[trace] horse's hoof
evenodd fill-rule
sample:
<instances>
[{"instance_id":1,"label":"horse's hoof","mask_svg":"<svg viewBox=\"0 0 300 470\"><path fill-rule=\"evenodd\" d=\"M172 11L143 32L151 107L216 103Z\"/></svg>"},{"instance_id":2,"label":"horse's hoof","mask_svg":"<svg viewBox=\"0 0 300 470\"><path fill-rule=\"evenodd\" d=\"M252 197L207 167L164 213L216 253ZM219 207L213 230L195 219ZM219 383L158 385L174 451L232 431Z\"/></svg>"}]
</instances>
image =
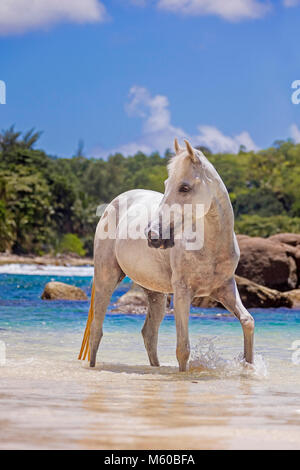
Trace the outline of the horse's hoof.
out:
<instances>
[{"instance_id":1,"label":"horse's hoof","mask_svg":"<svg viewBox=\"0 0 300 470\"><path fill-rule=\"evenodd\" d=\"M241 363L245 369L250 370L255 370L255 367L253 363L251 363L247 362L244 358L241 362Z\"/></svg>"},{"instance_id":2,"label":"horse's hoof","mask_svg":"<svg viewBox=\"0 0 300 470\"><path fill-rule=\"evenodd\" d=\"M151 367L160 367L160 365L159 361L154 361L150 362Z\"/></svg>"}]
</instances>

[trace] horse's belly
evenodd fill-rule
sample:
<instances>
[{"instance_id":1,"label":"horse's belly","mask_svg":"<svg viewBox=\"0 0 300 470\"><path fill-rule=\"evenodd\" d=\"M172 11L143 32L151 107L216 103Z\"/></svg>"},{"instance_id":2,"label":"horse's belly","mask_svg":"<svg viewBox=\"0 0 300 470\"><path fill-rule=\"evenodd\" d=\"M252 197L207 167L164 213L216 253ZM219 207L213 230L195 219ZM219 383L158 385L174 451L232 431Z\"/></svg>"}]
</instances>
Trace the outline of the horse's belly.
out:
<instances>
[{"instance_id":1,"label":"horse's belly","mask_svg":"<svg viewBox=\"0 0 300 470\"><path fill-rule=\"evenodd\" d=\"M214 290L215 290L219 287L225 282L223 281L219 282L215 279L211 282L204 279L200 281L199 282L199 283L195 289L194 290L194 297L203 297L210 296Z\"/></svg>"},{"instance_id":2,"label":"horse's belly","mask_svg":"<svg viewBox=\"0 0 300 470\"><path fill-rule=\"evenodd\" d=\"M189 265L189 273L193 273L187 281L187 284L191 286L193 292L195 297L199 297L210 296L214 291L222 286L225 282L228 279L234 275L235 265L235 261L224 259L217 260L217 256L213 255L207 260L199 258L196 264L192 262Z\"/></svg>"},{"instance_id":3,"label":"horse's belly","mask_svg":"<svg viewBox=\"0 0 300 470\"><path fill-rule=\"evenodd\" d=\"M135 282L144 287L150 290L165 293L172 293L171 278L171 272L168 253L163 250L158 250L154 248L149 248L146 239L139 239L135 240L129 239L118 239L116 242L116 256L119 264L123 272Z\"/></svg>"}]
</instances>

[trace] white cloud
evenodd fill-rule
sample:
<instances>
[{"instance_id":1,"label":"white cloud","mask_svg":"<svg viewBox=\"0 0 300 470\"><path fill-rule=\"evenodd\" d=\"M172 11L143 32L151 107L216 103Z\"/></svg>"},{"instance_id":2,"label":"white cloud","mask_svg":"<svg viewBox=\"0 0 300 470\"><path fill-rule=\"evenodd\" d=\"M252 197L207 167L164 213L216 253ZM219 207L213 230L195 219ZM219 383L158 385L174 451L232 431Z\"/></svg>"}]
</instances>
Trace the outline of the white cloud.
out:
<instances>
[{"instance_id":1,"label":"white cloud","mask_svg":"<svg viewBox=\"0 0 300 470\"><path fill-rule=\"evenodd\" d=\"M169 102L166 96L158 95L152 97L147 89L142 87L135 86L130 89L129 96L130 100L126 107L128 115L136 115L144 118L144 132L146 133L157 132L170 126L170 119Z\"/></svg>"},{"instance_id":2,"label":"white cloud","mask_svg":"<svg viewBox=\"0 0 300 470\"><path fill-rule=\"evenodd\" d=\"M290 128L291 136L292 138L297 144L300 143L300 130L297 126L296 124L292 124Z\"/></svg>"},{"instance_id":3,"label":"white cloud","mask_svg":"<svg viewBox=\"0 0 300 470\"><path fill-rule=\"evenodd\" d=\"M129 95L129 102L125 108L129 116L139 116L143 122L141 137L134 142L130 142L107 151L103 149L94 151L93 154L100 157L105 157L109 154L120 152L126 155L133 155L139 150L149 154L154 151L158 151L162 154L168 148L172 147L175 136L180 139L188 138L195 147L200 145L209 147L214 152L230 152L237 153L242 144L249 150L258 150L250 135L245 131L235 136L226 136L221 131L214 127L205 125L198 126L198 132L196 135L190 134L182 128L174 126L171 122L171 116L168 98L162 95L152 96L146 88L135 86L131 88Z\"/></svg>"},{"instance_id":4,"label":"white cloud","mask_svg":"<svg viewBox=\"0 0 300 470\"><path fill-rule=\"evenodd\" d=\"M197 15L201 16L208 15L215 15L229 21L239 21L247 19L254 19L263 17L271 8L271 0L129 0L131 4L141 6L154 5L159 9L185 15ZM300 1L300 0L283 0L283 2L290 3L294 3Z\"/></svg>"},{"instance_id":5,"label":"white cloud","mask_svg":"<svg viewBox=\"0 0 300 470\"><path fill-rule=\"evenodd\" d=\"M262 17L269 11L270 7L269 2L264 2L257 0L158 0L158 8L187 15L216 15L230 21L238 21L246 19L253 19Z\"/></svg>"},{"instance_id":6,"label":"white cloud","mask_svg":"<svg viewBox=\"0 0 300 470\"><path fill-rule=\"evenodd\" d=\"M212 126L199 126L198 129L201 133L191 138L194 144L208 147L211 150L216 153L219 152L238 153L240 146L244 146L248 150L258 150L258 148L255 144L248 132L244 131L242 133L235 136L228 136L224 135L221 131L216 128Z\"/></svg>"},{"instance_id":7,"label":"white cloud","mask_svg":"<svg viewBox=\"0 0 300 470\"><path fill-rule=\"evenodd\" d=\"M106 17L106 11L104 6L99 0L6 0L0 0L0 35L5 35L9 34L22 33L30 30L48 26L62 21L80 23L86 23L103 21Z\"/></svg>"}]
</instances>

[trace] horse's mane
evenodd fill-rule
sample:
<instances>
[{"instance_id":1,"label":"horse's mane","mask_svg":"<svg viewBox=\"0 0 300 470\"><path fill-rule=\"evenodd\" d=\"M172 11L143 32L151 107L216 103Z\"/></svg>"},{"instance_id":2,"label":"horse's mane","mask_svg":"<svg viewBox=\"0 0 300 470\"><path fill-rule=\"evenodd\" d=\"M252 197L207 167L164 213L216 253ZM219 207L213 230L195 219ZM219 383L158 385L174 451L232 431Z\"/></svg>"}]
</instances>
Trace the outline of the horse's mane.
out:
<instances>
[{"instance_id":1,"label":"horse's mane","mask_svg":"<svg viewBox=\"0 0 300 470\"><path fill-rule=\"evenodd\" d=\"M168 163L167 167L168 173L170 176L174 171L175 167L176 167L179 160L182 159L183 153L178 154L173 156L172 157Z\"/></svg>"},{"instance_id":2,"label":"horse's mane","mask_svg":"<svg viewBox=\"0 0 300 470\"><path fill-rule=\"evenodd\" d=\"M179 161L183 159L188 157L187 153L184 151L173 156L168 163L167 168L169 176L174 172L177 165ZM195 153L201 163L204 167L208 167L209 162L202 152L198 150L195 150Z\"/></svg>"}]
</instances>

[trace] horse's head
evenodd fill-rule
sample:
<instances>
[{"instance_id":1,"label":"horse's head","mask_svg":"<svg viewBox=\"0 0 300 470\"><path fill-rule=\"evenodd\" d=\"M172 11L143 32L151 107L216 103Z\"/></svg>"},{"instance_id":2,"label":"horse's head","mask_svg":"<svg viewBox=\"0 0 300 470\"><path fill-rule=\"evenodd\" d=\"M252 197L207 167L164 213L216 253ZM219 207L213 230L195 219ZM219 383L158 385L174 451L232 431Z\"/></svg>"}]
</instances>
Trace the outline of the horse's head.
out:
<instances>
[{"instance_id":1,"label":"horse's head","mask_svg":"<svg viewBox=\"0 0 300 470\"><path fill-rule=\"evenodd\" d=\"M186 148L181 148L178 143L177 139L175 139L175 155L170 162L168 166L168 177L165 183L165 193L157 212L149 224L146 230L146 234L149 246L157 248L166 248L174 246L174 233L176 239L176 230L179 222L182 228L187 213L186 208L190 208L191 219L194 220L197 215L196 207L200 207L202 217L209 211L215 191L214 186L216 182L215 171L213 167L204 156L202 152L193 148L188 141L185 140Z\"/></svg>"}]
</instances>

